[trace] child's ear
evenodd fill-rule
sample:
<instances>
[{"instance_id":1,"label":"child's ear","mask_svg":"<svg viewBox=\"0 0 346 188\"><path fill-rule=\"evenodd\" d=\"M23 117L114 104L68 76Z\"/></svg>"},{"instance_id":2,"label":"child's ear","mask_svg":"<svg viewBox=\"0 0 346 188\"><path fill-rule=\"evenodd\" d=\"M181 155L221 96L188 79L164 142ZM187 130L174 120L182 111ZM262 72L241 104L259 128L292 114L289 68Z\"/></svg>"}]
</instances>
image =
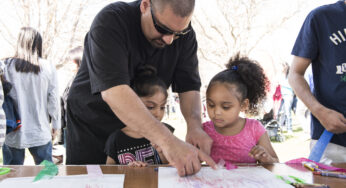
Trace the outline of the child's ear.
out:
<instances>
[{"instance_id":1,"label":"child's ear","mask_svg":"<svg viewBox=\"0 0 346 188\"><path fill-rule=\"evenodd\" d=\"M244 99L241 105L241 111L244 112L247 110L248 110L249 103L249 99L246 98L245 101Z\"/></svg>"}]
</instances>

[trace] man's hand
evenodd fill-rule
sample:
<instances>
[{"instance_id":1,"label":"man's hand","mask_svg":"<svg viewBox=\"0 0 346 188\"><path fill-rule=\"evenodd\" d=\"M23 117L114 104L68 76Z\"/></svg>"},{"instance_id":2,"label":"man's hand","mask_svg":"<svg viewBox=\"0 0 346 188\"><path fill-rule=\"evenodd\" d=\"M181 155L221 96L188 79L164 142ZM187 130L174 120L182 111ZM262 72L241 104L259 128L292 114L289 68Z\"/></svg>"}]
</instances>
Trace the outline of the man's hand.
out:
<instances>
[{"instance_id":1,"label":"man's hand","mask_svg":"<svg viewBox=\"0 0 346 188\"><path fill-rule=\"evenodd\" d=\"M186 142L190 143L203 151L205 154L210 155L210 153L213 141L205 132L201 127L197 127L199 128L188 129L187 131L186 138Z\"/></svg>"},{"instance_id":2,"label":"man's hand","mask_svg":"<svg viewBox=\"0 0 346 188\"><path fill-rule=\"evenodd\" d=\"M323 108L318 114L318 116L316 116L320 122L325 128L327 130L333 133L338 134L346 132L346 119L342 114L331 109L325 108Z\"/></svg>"},{"instance_id":3,"label":"man's hand","mask_svg":"<svg viewBox=\"0 0 346 188\"><path fill-rule=\"evenodd\" d=\"M214 169L216 169L216 165L214 161L206 154L200 150L188 143L184 142L173 136L161 147L165 156L169 162L169 164L173 166L177 169L179 176L184 176L191 175L196 173L200 170L201 166L201 161L204 161L210 166Z\"/></svg>"}]
</instances>

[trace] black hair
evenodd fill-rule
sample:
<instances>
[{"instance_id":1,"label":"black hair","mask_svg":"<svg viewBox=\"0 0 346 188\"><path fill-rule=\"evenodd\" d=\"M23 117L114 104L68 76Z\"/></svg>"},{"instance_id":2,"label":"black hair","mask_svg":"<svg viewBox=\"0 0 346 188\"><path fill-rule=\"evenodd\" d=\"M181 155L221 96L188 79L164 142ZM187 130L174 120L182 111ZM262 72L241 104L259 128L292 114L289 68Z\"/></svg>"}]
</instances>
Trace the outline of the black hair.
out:
<instances>
[{"instance_id":1,"label":"black hair","mask_svg":"<svg viewBox=\"0 0 346 188\"><path fill-rule=\"evenodd\" d=\"M14 58L15 62L15 67L17 72L23 72L25 73L32 72L36 74L40 72L39 60L42 56L42 38L39 32L33 28L29 27L22 27L18 36L17 46L15 54L13 58Z\"/></svg>"},{"instance_id":2,"label":"black hair","mask_svg":"<svg viewBox=\"0 0 346 188\"><path fill-rule=\"evenodd\" d=\"M159 91L163 93L167 99L168 94L167 91L167 87L165 83L157 76L155 68L149 65L140 65L136 70L135 76L133 80L131 82L131 87L139 97L150 97L154 95Z\"/></svg>"},{"instance_id":3,"label":"black hair","mask_svg":"<svg viewBox=\"0 0 346 188\"><path fill-rule=\"evenodd\" d=\"M210 82L207 89L207 93L214 84L221 83L234 84L236 87L240 97L236 96L241 103L244 99L249 99L249 108L247 112L249 114L255 115L258 114L258 109L261 105L266 96L266 93L269 87L269 81L265 75L263 69L257 61L249 59L248 57L242 57L239 53L232 57L226 65L227 69L215 75Z\"/></svg>"},{"instance_id":4,"label":"black hair","mask_svg":"<svg viewBox=\"0 0 346 188\"><path fill-rule=\"evenodd\" d=\"M195 6L195 0L151 0L151 1L156 9L161 12L167 6L165 5L170 5L174 13L175 14L180 16L183 17L189 16L193 11Z\"/></svg>"},{"instance_id":5,"label":"black hair","mask_svg":"<svg viewBox=\"0 0 346 188\"><path fill-rule=\"evenodd\" d=\"M78 46L74 48L69 51L68 54L67 59L74 62L74 64L75 62L77 66L80 67L82 59L83 53L83 48L82 46Z\"/></svg>"}]
</instances>

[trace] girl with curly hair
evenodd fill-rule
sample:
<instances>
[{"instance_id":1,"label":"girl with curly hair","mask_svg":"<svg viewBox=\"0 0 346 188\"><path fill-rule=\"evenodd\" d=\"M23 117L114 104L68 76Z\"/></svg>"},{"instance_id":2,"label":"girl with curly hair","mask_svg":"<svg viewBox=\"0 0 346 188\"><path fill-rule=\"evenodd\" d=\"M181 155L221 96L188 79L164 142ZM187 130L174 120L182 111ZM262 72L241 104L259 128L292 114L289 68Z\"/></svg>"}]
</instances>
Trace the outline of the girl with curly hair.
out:
<instances>
[{"instance_id":1,"label":"girl with curly hair","mask_svg":"<svg viewBox=\"0 0 346 188\"><path fill-rule=\"evenodd\" d=\"M242 57L238 54L230 59L228 64L226 65L227 69L219 73L213 77L208 86L206 95L207 97L207 111L211 121L203 123L203 128L206 132L213 140L213 144L211 150L211 156L216 163L222 159L227 163L253 163L257 162L264 163L273 163L279 161L277 156L271 144L269 137L261 123L255 119L243 118L239 116L240 112L253 115L257 114L259 106L265 98L267 89L269 88L269 82L261 67L257 62L246 57Z\"/></svg>"}]
</instances>

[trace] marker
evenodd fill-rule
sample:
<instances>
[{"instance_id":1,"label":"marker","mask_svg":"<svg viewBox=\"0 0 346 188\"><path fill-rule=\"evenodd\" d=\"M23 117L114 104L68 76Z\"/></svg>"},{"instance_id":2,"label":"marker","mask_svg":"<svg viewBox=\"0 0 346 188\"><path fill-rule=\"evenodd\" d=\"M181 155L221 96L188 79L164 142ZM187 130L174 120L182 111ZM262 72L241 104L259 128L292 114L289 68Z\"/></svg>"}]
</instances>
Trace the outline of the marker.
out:
<instances>
[{"instance_id":1,"label":"marker","mask_svg":"<svg viewBox=\"0 0 346 188\"><path fill-rule=\"evenodd\" d=\"M289 184L297 188L302 188L306 187L313 188L331 188L327 185L323 184L313 184L303 183L305 184L299 183L291 183L293 184Z\"/></svg>"},{"instance_id":2,"label":"marker","mask_svg":"<svg viewBox=\"0 0 346 188\"><path fill-rule=\"evenodd\" d=\"M282 180L286 183L298 188L308 187L311 188L329 188L329 186L324 184L313 184L307 183L302 179L298 178L294 176L284 176L276 175L277 178Z\"/></svg>"},{"instance_id":3,"label":"marker","mask_svg":"<svg viewBox=\"0 0 346 188\"><path fill-rule=\"evenodd\" d=\"M331 177L341 178L346 179L346 173L331 172L321 171L319 172L313 172L313 174L318 175L326 176Z\"/></svg>"},{"instance_id":4,"label":"marker","mask_svg":"<svg viewBox=\"0 0 346 188\"><path fill-rule=\"evenodd\" d=\"M0 169L0 175L4 175L9 173L11 170L11 168L3 167L1 168Z\"/></svg>"},{"instance_id":5,"label":"marker","mask_svg":"<svg viewBox=\"0 0 346 188\"><path fill-rule=\"evenodd\" d=\"M314 164L316 163L310 162L304 162L302 163L304 166L305 167L312 171L320 171L320 169L318 169L318 165Z\"/></svg>"}]
</instances>

